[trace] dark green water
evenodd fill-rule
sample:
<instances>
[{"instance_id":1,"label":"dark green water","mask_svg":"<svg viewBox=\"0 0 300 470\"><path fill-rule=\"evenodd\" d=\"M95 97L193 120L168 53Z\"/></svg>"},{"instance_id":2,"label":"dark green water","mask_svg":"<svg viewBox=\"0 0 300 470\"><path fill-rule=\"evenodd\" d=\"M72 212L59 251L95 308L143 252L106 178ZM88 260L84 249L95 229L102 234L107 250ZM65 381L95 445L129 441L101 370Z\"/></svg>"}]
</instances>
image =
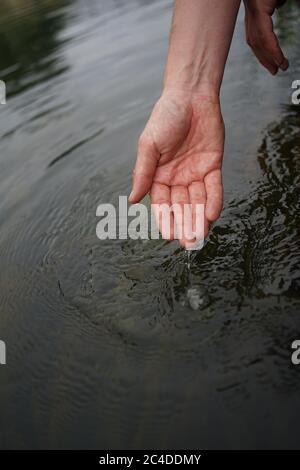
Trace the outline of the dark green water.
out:
<instances>
[{"instance_id":1,"label":"dark green water","mask_svg":"<svg viewBox=\"0 0 300 470\"><path fill-rule=\"evenodd\" d=\"M300 368L291 364L291 341L300 338L300 249L299 244L300 106L291 106L291 82L300 78L299 40L300 10L293 3L281 12L276 25L292 65L287 73L272 78L258 65L244 42L243 20L240 16L224 82L222 98L227 137L224 165L225 203L222 216L212 229L203 251L193 253L189 270L186 253L174 242L154 241L99 241L96 237L96 208L100 202L115 202L129 191L136 141L155 99L159 96L171 14L171 1L124 0L41 1L0 1L0 78L8 83L8 100L0 109L0 338L7 344L7 365L0 367L0 448L299 448L300 396Z\"/></svg>"}]
</instances>

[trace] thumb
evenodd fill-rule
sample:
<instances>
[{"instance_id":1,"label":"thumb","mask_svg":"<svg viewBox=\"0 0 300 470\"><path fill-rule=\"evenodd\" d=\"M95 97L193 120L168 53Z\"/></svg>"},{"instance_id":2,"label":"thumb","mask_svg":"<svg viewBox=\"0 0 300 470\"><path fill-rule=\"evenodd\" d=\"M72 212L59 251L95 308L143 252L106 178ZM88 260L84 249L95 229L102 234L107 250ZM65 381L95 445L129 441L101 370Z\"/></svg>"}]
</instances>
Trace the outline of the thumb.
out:
<instances>
[{"instance_id":1,"label":"thumb","mask_svg":"<svg viewBox=\"0 0 300 470\"><path fill-rule=\"evenodd\" d=\"M136 203L140 201L149 191L151 187L153 182L153 178L156 170L159 158L159 154L152 140L150 140L146 137L142 136L139 141L138 147L137 158L135 168L133 174L133 185L131 193L128 200L132 203Z\"/></svg>"}]
</instances>

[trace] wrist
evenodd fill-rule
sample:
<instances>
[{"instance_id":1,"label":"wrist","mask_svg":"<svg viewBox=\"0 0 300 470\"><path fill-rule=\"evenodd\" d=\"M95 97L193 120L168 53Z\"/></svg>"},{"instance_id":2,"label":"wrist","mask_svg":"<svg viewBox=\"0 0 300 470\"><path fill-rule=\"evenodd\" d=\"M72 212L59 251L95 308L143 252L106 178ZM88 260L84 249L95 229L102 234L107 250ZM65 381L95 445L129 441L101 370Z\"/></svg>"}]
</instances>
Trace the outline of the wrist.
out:
<instances>
[{"instance_id":1,"label":"wrist","mask_svg":"<svg viewBox=\"0 0 300 470\"><path fill-rule=\"evenodd\" d=\"M180 62L179 60L176 68L167 66L164 78L164 89L175 89L190 93L194 95L206 95L214 97L219 97L221 84L223 76L223 73L219 72L217 67L205 67L201 64L197 65L193 63L179 66Z\"/></svg>"},{"instance_id":2,"label":"wrist","mask_svg":"<svg viewBox=\"0 0 300 470\"><path fill-rule=\"evenodd\" d=\"M219 93L220 91L218 87L214 86L210 83L202 82L195 86L190 83L184 82L164 82L163 91L163 95L172 95L182 99L186 101L192 101L201 99L205 99L215 103L220 103L220 98Z\"/></svg>"}]
</instances>

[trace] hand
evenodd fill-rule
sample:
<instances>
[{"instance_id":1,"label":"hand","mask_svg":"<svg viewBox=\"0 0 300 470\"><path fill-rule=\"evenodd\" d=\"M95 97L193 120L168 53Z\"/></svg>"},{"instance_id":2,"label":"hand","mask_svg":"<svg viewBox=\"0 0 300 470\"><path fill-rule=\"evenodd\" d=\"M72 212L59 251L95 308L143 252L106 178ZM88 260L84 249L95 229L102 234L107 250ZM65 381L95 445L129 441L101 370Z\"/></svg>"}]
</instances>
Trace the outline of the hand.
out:
<instances>
[{"instance_id":1,"label":"hand","mask_svg":"<svg viewBox=\"0 0 300 470\"><path fill-rule=\"evenodd\" d=\"M187 226L195 228L196 224L195 204L205 204L204 224L193 240L185 236L179 242L186 247L207 235L209 222L216 220L219 216L222 208L223 198L223 192L221 170L224 146L224 126L218 96L209 94L198 94L190 93L180 90L165 91L155 106L151 116L139 140L137 160L133 176L133 187L129 200L134 204L150 191L152 204L166 204L170 206L175 203L182 205L189 204L192 209L187 219L181 220L175 210L171 216L171 224L175 223L178 233L189 233ZM174 232L166 233L161 220L157 220L158 224L164 238L174 239Z\"/></svg>"},{"instance_id":2,"label":"hand","mask_svg":"<svg viewBox=\"0 0 300 470\"><path fill-rule=\"evenodd\" d=\"M247 42L262 65L269 70L270 73L274 75L278 72L278 69L285 70L288 68L289 64L280 47L278 39L273 30L273 25L272 16L275 10L284 3L284 0L244 0L246 14L245 19Z\"/></svg>"}]
</instances>

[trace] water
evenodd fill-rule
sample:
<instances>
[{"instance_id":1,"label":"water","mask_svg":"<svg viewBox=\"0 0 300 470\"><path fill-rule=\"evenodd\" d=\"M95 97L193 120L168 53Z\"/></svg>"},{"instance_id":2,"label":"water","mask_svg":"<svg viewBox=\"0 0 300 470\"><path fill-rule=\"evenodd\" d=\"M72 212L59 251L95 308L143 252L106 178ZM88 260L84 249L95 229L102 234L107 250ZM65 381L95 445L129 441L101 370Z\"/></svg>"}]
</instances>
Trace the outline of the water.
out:
<instances>
[{"instance_id":1,"label":"water","mask_svg":"<svg viewBox=\"0 0 300 470\"><path fill-rule=\"evenodd\" d=\"M139 0L8 2L0 5L0 78L8 82L8 103L0 108L0 338L7 344L7 365L0 368L0 448L275 448L298 447L300 368L291 365L291 342L300 338L299 295L299 233L300 107L291 106L291 82L299 77L299 32L300 13L296 3L281 11L277 27L292 65L288 72L275 78L263 72L244 43L243 19L240 15L222 91L223 112L228 131L224 165L225 203L221 218L213 227L203 249L188 255L173 241L99 241L96 237L96 208L100 202L117 203L119 195L128 194L137 138L160 91L172 2Z\"/></svg>"}]
</instances>

